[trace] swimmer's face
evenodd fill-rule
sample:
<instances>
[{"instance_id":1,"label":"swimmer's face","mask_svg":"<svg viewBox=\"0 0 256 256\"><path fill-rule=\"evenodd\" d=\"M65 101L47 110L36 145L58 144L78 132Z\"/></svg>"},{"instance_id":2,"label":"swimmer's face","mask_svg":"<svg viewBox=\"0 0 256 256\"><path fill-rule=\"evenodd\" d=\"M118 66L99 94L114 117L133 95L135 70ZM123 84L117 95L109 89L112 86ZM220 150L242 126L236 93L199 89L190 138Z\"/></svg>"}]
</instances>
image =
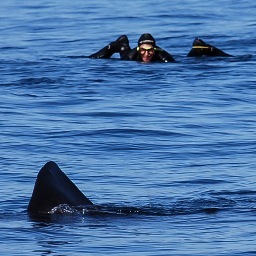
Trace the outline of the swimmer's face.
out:
<instances>
[{"instance_id":1,"label":"swimmer's face","mask_svg":"<svg viewBox=\"0 0 256 256\"><path fill-rule=\"evenodd\" d=\"M138 46L138 51L141 57L142 61L146 63L151 62L152 59L155 53L155 49L156 50L153 46L154 45L148 44L142 44L142 46L141 44L139 48Z\"/></svg>"}]
</instances>

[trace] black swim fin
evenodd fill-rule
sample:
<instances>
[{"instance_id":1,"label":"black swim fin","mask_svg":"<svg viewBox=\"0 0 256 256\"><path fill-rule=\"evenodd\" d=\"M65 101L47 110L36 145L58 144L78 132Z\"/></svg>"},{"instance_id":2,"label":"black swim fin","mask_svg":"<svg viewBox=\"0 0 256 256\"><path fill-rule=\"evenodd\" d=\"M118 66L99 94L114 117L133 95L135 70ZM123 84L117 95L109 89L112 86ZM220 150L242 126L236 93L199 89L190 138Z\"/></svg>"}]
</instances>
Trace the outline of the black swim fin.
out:
<instances>
[{"instance_id":1,"label":"black swim fin","mask_svg":"<svg viewBox=\"0 0 256 256\"><path fill-rule=\"evenodd\" d=\"M101 59L107 59L111 57L114 53L119 53L121 58L123 56L128 53L131 49L129 45L129 41L127 36L126 35L122 35L117 38L117 39L101 49L95 53L94 53L87 57L90 57L88 58Z\"/></svg>"},{"instance_id":2,"label":"black swim fin","mask_svg":"<svg viewBox=\"0 0 256 256\"><path fill-rule=\"evenodd\" d=\"M233 56L229 54L210 44L205 43L202 39L198 38L195 38L194 42L193 40L192 48L187 55L187 57L193 57L212 56L219 56L225 57L229 57Z\"/></svg>"},{"instance_id":3,"label":"black swim fin","mask_svg":"<svg viewBox=\"0 0 256 256\"><path fill-rule=\"evenodd\" d=\"M70 206L89 205L94 205L77 187L61 170L55 162L49 161L51 162L46 163L44 167L39 171L37 178L32 195L27 210L31 213L46 213L50 211L56 206L62 204L66 204Z\"/></svg>"}]
</instances>

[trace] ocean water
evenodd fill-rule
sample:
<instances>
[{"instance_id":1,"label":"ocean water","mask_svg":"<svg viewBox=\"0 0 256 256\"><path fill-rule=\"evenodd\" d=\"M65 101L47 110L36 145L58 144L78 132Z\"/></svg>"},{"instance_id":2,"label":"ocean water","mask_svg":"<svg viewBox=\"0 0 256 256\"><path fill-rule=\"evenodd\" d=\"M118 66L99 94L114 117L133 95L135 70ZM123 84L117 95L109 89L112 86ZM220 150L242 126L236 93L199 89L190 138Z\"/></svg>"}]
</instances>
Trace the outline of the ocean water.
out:
<instances>
[{"instance_id":1,"label":"ocean water","mask_svg":"<svg viewBox=\"0 0 256 256\"><path fill-rule=\"evenodd\" d=\"M170 1L145 1L133 0L129 2L101 0L95 3L88 1L28 1L9 0L1 2L0 79L0 166L1 170L0 185L0 255L203 255L256 255L256 171L255 155L256 151L256 88L255 65L256 61L255 12L256 4L251 1L226 1L203 2L198 0ZM85 208L82 212L68 211L64 214L51 214L45 219L31 218L26 211L38 171L49 160L55 161L84 194L101 209L98 213L88 214ZM135 46L140 35L146 32L152 33L160 46L173 54L176 63L157 63L145 64L118 60L118 55L108 60L99 60L84 58L125 33L129 38L131 46ZM230 58L186 58L195 36L235 56Z\"/></svg>"}]
</instances>

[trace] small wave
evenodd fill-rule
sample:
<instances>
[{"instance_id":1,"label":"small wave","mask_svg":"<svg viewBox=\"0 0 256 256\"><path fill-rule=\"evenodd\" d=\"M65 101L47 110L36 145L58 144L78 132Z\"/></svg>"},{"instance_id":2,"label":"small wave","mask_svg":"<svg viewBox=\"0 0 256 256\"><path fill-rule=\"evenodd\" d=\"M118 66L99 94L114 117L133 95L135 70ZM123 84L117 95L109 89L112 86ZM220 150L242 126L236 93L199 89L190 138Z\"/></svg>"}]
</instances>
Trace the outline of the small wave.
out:
<instances>
[{"instance_id":1,"label":"small wave","mask_svg":"<svg viewBox=\"0 0 256 256\"><path fill-rule=\"evenodd\" d=\"M176 183L184 184L195 185L200 184L198 185L203 184L215 184L228 183L228 181L215 179L194 179L190 180L178 181Z\"/></svg>"},{"instance_id":2,"label":"small wave","mask_svg":"<svg viewBox=\"0 0 256 256\"><path fill-rule=\"evenodd\" d=\"M60 81L56 81L56 80L45 77L42 77L38 78L28 78L19 80L18 83L21 85L29 85L46 84L54 84Z\"/></svg>"},{"instance_id":3,"label":"small wave","mask_svg":"<svg viewBox=\"0 0 256 256\"><path fill-rule=\"evenodd\" d=\"M162 137L163 136L186 136L183 134L170 131L159 130L139 129L135 129L127 128L125 129L102 129L90 132L90 131L86 133L86 135L90 134L91 135L96 135L101 134L116 136L125 136L123 135L132 136L136 135L143 136L148 136L152 135L156 136L157 135ZM120 115L118 114L112 114L115 115Z\"/></svg>"}]
</instances>

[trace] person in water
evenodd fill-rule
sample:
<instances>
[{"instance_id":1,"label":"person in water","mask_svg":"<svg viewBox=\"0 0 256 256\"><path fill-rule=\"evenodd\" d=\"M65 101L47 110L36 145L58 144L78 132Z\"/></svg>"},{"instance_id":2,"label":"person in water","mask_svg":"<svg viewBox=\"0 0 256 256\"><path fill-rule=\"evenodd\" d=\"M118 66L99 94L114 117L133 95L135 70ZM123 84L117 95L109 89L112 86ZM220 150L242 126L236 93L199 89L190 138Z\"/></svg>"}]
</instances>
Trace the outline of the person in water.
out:
<instances>
[{"instance_id":1,"label":"person in water","mask_svg":"<svg viewBox=\"0 0 256 256\"><path fill-rule=\"evenodd\" d=\"M140 36L137 47L132 49L129 45L129 41L126 35L119 36L116 41L112 42L95 53L89 56L89 58L104 58L106 59L111 57L115 53L119 53L122 60L130 60L142 62L146 63L153 62L174 62L175 60L171 54L156 45L156 41L152 35L148 33L145 33Z\"/></svg>"}]
</instances>

